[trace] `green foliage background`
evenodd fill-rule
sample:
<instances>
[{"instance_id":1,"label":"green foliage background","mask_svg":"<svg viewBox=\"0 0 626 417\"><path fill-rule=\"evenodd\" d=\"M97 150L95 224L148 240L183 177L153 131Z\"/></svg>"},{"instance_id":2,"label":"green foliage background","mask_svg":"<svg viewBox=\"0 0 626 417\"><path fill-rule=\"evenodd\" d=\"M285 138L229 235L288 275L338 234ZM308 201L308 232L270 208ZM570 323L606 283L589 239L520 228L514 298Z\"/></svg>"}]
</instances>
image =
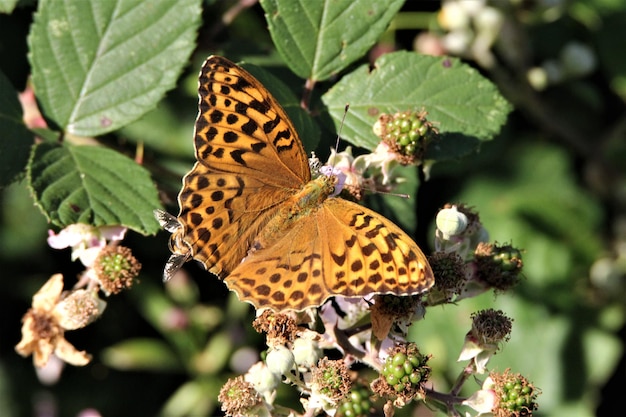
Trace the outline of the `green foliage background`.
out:
<instances>
[{"instance_id":1,"label":"green foliage background","mask_svg":"<svg viewBox=\"0 0 626 417\"><path fill-rule=\"evenodd\" d=\"M341 134L347 143L371 150L376 146L371 109L390 112L424 106L440 131L442 140L428 151L433 164L428 181L419 184L415 172L407 173L410 202L387 196L372 204L409 230L416 229L417 239L429 253L435 212L446 202L462 202L477 209L493 240L523 248L525 278L513 293L481 297L429 310L426 319L413 327L412 338L431 355L435 388L445 391L463 367L455 362L474 310L497 307L514 319L512 337L490 366L522 373L543 391L538 415L593 416L617 402L615 387L623 380L624 278L624 206L626 139L625 97L626 59L617 40L626 38L626 7L617 1L569 2L552 22L541 20L541 6L504 11L515 15L521 49L533 50L534 65L554 57L569 39L580 39L592 45L598 64L592 74L536 92L524 80L526 65L486 69L455 58L422 56L410 51L416 33L436 29L437 2L367 1L335 2L264 0L227 20L236 2L188 0L139 3L131 0L68 2L5 1L0 3L0 254L0 308L4 316L0 329L0 416L36 415L35 404L53 404L63 417L91 407L106 415L213 415L220 412L215 397L225 379L237 373L233 353L262 348L262 338L251 330L252 311L229 294L222 284L191 263L186 268L193 279L183 288L164 287L159 280L168 254L166 233L159 233L151 212L162 204L173 214L181 177L193 165L192 132L197 109L197 73L207 55L218 54L242 62L273 92L292 117L308 149L324 155L334 142L345 104L351 103ZM126 294L108 299L107 311L97 323L67 335L71 342L95 355L93 363L84 368L66 368L59 382L48 386L37 379L30 360L19 357L12 349L19 339L20 320L37 289L54 273L62 272L69 283L82 267L69 261L69 251L57 252L46 246L47 228L58 229L77 220L97 225L122 224L133 230L125 240L143 265L140 283ZM49 127L35 131L41 142L24 126L17 94L32 85ZM303 79L315 84L308 114L300 107ZM392 40L399 51L367 61ZM294 405L294 392L285 389L278 397ZM85 147L93 136L106 147ZM65 145L56 144L62 131Z\"/></svg>"}]
</instances>

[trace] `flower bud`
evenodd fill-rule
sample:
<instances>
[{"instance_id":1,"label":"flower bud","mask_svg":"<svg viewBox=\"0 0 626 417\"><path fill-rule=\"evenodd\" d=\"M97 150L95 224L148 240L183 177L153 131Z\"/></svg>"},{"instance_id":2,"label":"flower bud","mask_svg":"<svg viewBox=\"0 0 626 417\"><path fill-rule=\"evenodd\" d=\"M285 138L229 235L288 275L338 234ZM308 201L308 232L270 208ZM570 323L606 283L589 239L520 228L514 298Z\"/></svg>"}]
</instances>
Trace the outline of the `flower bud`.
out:
<instances>
[{"instance_id":1,"label":"flower bud","mask_svg":"<svg viewBox=\"0 0 626 417\"><path fill-rule=\"evenodd\" d=\"M466 230L468 223L468 219L466 215L458 210L456 206L440 210L436 218L436 224L438 229L442 234L444 239L449 239L450 237L458 235Z\"/></svg>"},{"instance_id":2,"label":"flower bud","mask_svg":"<svg viewBox=\"0 0 626 417\"><path fill-rule=\"evenodd\" d=\"M317 342L309 338L297 338L293 343L293 352L295 363L299 366L307 368L310 368L316 364L321 357L322 351L319 347Z\"/></svg>"},{"instance_id":3,"label":"flower bud","mask_svg":"<svg viewBox=\"0 0 626 417\"><path fill-rule=\"evenodd\" d=\"M295 362L294 353L284 346L278 345L272 348L267 354L266 361L267 366L270 371L276 375L286 375L293 369Z\"/></svg>"}]
</instances>

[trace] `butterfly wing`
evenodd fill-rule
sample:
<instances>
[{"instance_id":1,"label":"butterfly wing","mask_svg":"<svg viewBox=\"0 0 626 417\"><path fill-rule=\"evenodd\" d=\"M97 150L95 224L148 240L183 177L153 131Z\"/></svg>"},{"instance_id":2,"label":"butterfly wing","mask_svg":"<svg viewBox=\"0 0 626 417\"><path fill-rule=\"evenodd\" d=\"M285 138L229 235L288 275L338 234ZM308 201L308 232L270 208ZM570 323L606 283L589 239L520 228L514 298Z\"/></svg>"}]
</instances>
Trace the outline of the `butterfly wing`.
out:
<instances>
[{"instance_id":1,"label":"butterfly wing","mask_svg":"<svg viewBox=\"0 0 626 417\"><path fill-rule=\"evenodd\" d=\"M197 162L183 180L183 187L178 197L180 209L178 220L181 226L172 236L170 245L175 257L186 260L191 257L201 262L210 271L221 277L228 275L247 253L249 245L263 225L271 218L277 207L311 179L305 151L289 118L275 99L251 74L224 58L211 55L202 67L199 80L199 112L195 125L195 146ZM170 260L174 266L181 262Z\"/></svg>"},{"instance_id":2,"label":"butterfly wing","mask_svg":"<svg viewBox=\"0 0 626 417\"><path fill-rule=\"evenodd\" d=\"M331 296L361 297L372 294L414 295L428 290L434 283L434 276L424 254L413 240L397 226L379 214L357 204L338 198L329 198L311 214L300 219L283 236L270 247L262 248L248 256L225 280L229 287L237 292L240 299L249 302L258 308L302 310L311 306L318 306Z\"/></svg>"}]
</instances>

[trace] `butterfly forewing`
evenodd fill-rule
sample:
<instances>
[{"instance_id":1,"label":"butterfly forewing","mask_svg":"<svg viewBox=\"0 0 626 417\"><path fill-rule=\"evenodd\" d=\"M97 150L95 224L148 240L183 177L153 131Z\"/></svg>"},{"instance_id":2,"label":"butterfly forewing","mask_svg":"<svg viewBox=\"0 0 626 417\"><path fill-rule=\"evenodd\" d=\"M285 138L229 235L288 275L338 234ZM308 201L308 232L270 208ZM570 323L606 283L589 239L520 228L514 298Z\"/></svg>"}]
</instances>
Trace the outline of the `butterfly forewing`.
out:
<instances>
[{"instance_id":1,"label":"butterfly forewing","mask_svg":"<svg viewBox=\"0 0 626 417\"><path fill-rule=\"evenodd\" d=\"M301 142L290 120L283 109L269 93L251 74L222 57L213 56L206 60L200 75L199 88L199 114L196 122L195 143L197 160L215 170L233 172L251 176L256 179L275 186L298 188L310 179L310 172L307 158Z\"/></svg>"},{"instance_id":2,"label":"butterfly forewing","mask_svg":"<svg viewBox=\"0 0 626 417\"><path fill-rule=\"evenodd\" d=\"M171 241L174 252L184 254L190 250L193 258L204 264L207 269L223 278L241 261L258 231L272 216L278 205L300 189L311 178L307 160L302 144L285 112L258 81L247 72L224 58L214 56L207 59L201 71L199 81L199 111L195 128L195 145L197 162L183 180L183 187L179 195L180 212L178 218L182 226L179 232L174 234Z\"/></svg>"}]
</instances>

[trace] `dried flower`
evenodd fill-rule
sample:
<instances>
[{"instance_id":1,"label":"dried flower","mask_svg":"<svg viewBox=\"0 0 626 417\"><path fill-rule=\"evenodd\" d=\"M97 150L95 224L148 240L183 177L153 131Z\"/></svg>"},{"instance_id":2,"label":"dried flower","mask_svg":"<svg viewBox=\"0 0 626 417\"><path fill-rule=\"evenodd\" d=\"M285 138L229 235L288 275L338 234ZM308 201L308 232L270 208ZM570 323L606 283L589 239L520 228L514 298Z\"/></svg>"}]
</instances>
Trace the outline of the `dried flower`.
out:
<instances>
[{"instance_id":1,"label":"dried flower","mask_svg":"<svg viewBox=\"0 0 626 417\"><path fill-rule=\"evenodd\" d=\"M387 295L376 295L374 298L375 302L371 307L372 331L378 340L384 340L392 329L395 333L399 333L402 337L406 337L408 329L412 322L416 321L424 316L425 311L421 302L421 296L398 296L386 294Z\"/></svg>"},{"instance_id":2,"label":"dried flower","mask_svg":"<svg viewBox=\"0 0 626 417\"><path fill-rule=\"evenodd\" d=\"M83 366L90 362L90 355L83 351L76 350L64 337L64 331L69 329L63 326L74 321L65 315L71 314L72 309L66 308L67 304L62 303L63 278L61 274L54 274L33 297L32 306L22 319L22 339L15 348L18 353L25 357L32 354L35 367L44 367L53 353L67 363L78 366ZM78 320L78 322L86 324L89 320ZM77 328L73 324L70 328Z\"/></svg>"},{"instance_id":3,"label":"dried flower","mask_svg":"<svg viewBox=\"0 0 626 417\"><path fill-rule=\"evenodd\" d=\"M296 335L297 328L296 321L290 316L286 314L278 313L269 310L265 310L254 320L253 325L254 329L259 333L264 332L267 334L267 345L271 347L280 345L284 346L293 341Z\"/></svg>"},{"instance_id":4,"label":"dried flower","mask_svg":"<svg viewBox=\"0 0 626 417\"><path fill-rule=\"evenodd\" d=\"M95 291L79 289L71 292L56 305L55 310L58 313L59 323L65 330L74 330L82 328L93 322L102 315L106 306L106 302L100 299Z\"/></svg>"},{"instance_id":5,"label":"dried flower","mask_svg":"<svg viewBox=\"0 0 626 417\"><path fill-rule=\"evenodd\" d=\"M460 294L466 282L466 265L462 258L457 254L453 252L443 252L439 251L432 254L428 259L433 271L435 278L435 284L429 291L427 297L428 305L435 305L452 301L456 297Z\"/></svg>"},{"instance_id":6,"label":"dried flower","mask_svg":"<svg viewBox=\"0 0 626 417\"><path fill-rule=\"evenodd\" d=\"M138 275L141 268L141 264L136 259L129 248L122 246L105 246L100 252L93 264L93 271L104 292L108 294L116 294L132 286L134 280Z\"/></svg>"},{"instance_id":7,"label":"dried flower","mask_svg":"<svg viewBox=\"0 0 626 417\"><path fill-rule=\"evenodd\" d=\"M490 359L498 350L500 343L508 340L512 327L512 320L505 316L503 312L499 310L488 309L472 314L473 323L471 330L466 334L464 345L460 355L458 361L473 359L476 367L477 373L481 374L485 372L487 363Z\"/></svg>"},{"instance_id":8,"label":"dried flower","mask_svg":"<svg viewBox=\"0 0 626 417\"><path fill-rule=\"evenodd\" d=\"M222 404L222 410L228 416L270 416L269 411L264 405L262 397L254 388L251 384L245 381L243 375L233 379L229 379L224 385L220 391L218 399Z\"/></svg>"}]
</instances>

